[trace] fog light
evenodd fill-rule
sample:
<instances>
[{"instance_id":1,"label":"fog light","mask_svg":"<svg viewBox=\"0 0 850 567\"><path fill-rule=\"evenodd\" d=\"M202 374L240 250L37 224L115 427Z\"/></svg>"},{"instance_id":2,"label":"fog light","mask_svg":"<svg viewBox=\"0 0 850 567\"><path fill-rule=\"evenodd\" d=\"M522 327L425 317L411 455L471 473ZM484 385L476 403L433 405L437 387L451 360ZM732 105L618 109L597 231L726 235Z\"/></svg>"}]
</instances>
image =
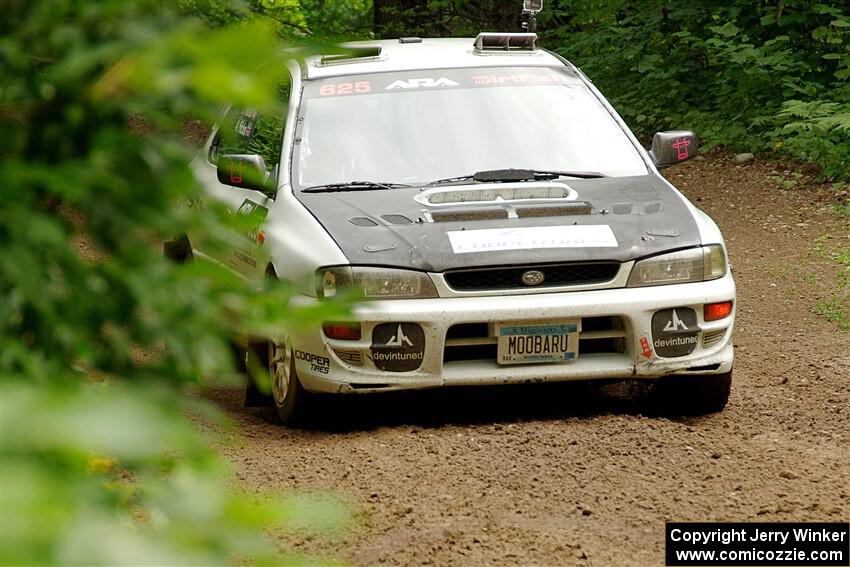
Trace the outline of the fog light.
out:
<instances>
[{"instance_id":1,"label":"fog light","mask_svg":"<svg viewBox=\"0 0 850 567\"><path fill-rule=\"evenodd\" d=\"M361 326L359 322L325 322L322 326L324 334L329 338L339 340L349 340L353 341L360 340L361 336Z\"/></svg>"},{"instance_id":2,"label":"fog light","mask_svg":"<svg viewBox=\"0 0 850 567\"><path fill-rule=\"evenodd\" d=\"M733 302L729 301L704 305L704 321L713 321L722 319L728 317L732 312Z\"/></svg>"}]
</instances>

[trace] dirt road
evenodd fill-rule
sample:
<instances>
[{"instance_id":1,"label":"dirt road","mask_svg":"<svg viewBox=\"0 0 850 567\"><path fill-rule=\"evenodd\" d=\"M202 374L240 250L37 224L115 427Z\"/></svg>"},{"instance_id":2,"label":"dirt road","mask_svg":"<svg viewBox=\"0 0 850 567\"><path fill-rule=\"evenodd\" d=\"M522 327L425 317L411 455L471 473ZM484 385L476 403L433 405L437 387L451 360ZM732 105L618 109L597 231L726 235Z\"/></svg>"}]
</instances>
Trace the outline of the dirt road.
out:
<instances>
[{"instance_id":1,"label":"dirt road","mask_svg":"<svg viewBox=\"0 0 850 567\"><path fill-rule=\"evenodd\" d=\"M752 162L737 166L721 155L670 169L667 177L720 223L728 242L739 291L735 376L728 409L709 417L675 420L643 416L640 402L611 390L563 385L431 392L355 399L327 408L334 415L314 430L293 430L274 425L271 409L242 409L240 392L216 391L210 395L235 418L242 438L223 449L248 487L321 490L339 494L358 510L358 525L338 539L281 534L280 545L299 552L361 564L418 565L663 565L664 521L846 521L850 519L850 334L811 311L835 290L839 267L821 252L850 247L847 225L825 209L836 199L771 165ZM784 175L796 187L782 188L777 180Z\"/></svg>"}]
</instances>

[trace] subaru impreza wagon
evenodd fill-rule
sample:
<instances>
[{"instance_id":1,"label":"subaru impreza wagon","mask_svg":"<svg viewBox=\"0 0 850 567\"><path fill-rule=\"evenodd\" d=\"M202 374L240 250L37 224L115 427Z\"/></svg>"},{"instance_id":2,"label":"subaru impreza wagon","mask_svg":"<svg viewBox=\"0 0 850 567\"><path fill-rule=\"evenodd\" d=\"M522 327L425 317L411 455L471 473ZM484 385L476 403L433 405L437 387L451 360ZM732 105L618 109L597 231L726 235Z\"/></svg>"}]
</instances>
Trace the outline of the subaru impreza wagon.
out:
<instances>
[{"instance_id":1,"label":"subaru impreza wagon","mask_svg":"<svg viewBox=\"0 0 850 567\"><path fill-rule=\"evenodd\" d=\"M655 396L673 413L703 413L722 410L730 394L736 290L718 225L659 174L659 169L689 159L697 149L696 136L687 130L658 132L647 152L603 96L575 65L537 46L536 34L486 33L470 39L403 39L349 43L344 52L293 62L284 94L289 110L285 116L262 116L249 109L230 109L192 165L210 197L253 219L253 228L226 257L185 240L183 252L172 242L171 253L210 258L241 272L304 283L296 302L307 304L354 292L361 298L350 321L326 321L311 331L281 335L264 346L276 409L285 423L302 416L311 393L364 393L404 389L558 381L635 379L654 381Z\"/></svg>"}]
</instances>

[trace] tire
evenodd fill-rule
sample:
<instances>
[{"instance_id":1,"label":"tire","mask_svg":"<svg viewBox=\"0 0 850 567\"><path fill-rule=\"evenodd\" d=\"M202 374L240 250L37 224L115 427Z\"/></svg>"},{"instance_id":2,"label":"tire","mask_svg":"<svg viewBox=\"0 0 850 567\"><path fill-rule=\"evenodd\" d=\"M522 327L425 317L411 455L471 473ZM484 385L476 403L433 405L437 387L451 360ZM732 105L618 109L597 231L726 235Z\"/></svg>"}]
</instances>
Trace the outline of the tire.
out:
<instances>
[{"instance_id":1,"label":"tire","mask_svg":"<svg viewBox=\"0 0 850 567\"><path fill-rule=\"evenodd\" d=\"M268 364L273 403L282 424L292 425L301 423L306 415L311 396L302 386L296 372L293 349L290 343L284 339L280 343L274 340L268 341Z\"/></svg>"},{"instance_id":2,"label":"tire","mask_svg":"<svg viewBox=\"0 0 850 567\"><path fill-rule=\"evenodd\" d=\"M731 390L732 378L732 370L726 373L717 375L675 375L659 378L655 383L652 395L653 408L662 414L670 416L691 415L704 415L721 411L727 404Z\"/></svg>"}]
</instances>

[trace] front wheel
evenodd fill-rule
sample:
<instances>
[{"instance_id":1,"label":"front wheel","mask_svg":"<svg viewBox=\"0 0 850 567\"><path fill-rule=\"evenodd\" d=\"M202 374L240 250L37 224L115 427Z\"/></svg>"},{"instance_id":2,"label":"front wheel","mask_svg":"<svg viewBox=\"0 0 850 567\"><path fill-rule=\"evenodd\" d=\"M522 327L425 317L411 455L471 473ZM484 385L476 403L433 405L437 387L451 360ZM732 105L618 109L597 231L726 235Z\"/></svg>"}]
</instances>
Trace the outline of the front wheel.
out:
<instances>
[{"instance_id":1,"label":"front wheel","mask_svg":"<svg viewBox=\"0 0 850 567\"><path fill-rule=\"evenodd\" d=\"M310 395L301 385L296 372L292 346L287 340L269 340L268 345L269 372L273 402L280 420L283 424L294 424L302 420L305 414Z\"/></svg>"},{"instance_id":2,"label":"front wheel","mask_svg":"<svg viewBox=\"0 0 850 567\"><path fill-rule=\"evenodd\" d=\"M713 375L673 375L660 378L655 383L652 397L655 408L660 412L666 415L703 415L721 411L727 404L731 390L732 376L732 369L728 373Z\"/></svg>"}]
</instances>

